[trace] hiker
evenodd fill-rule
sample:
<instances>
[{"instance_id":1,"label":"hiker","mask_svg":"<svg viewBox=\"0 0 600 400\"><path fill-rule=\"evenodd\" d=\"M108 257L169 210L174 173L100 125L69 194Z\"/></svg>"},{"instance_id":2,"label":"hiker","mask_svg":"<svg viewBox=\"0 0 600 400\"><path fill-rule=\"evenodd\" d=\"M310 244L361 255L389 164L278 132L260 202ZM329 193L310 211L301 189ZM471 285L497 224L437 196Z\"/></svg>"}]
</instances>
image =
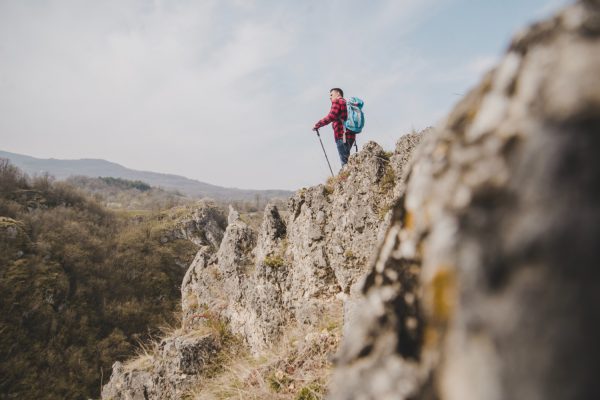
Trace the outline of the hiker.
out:
<instances>
[{"instance_id":1,"label":"hiker","mask_svg":"<svg viewBox=\"0 0 600 400\"><path fill-rule=\"evenodd\" d=\"M332 105L329 114L315 124L313 131L317 131L321 127L331 123L334 133L334 137L340 158L342 167L347 163L351 148L355 141L355 133L345 128L344 124L347 118L347 106L346 101L343 96L343 91L339 88L334 88L330 90L330 97Z\"/></svg>"}]
</instances>

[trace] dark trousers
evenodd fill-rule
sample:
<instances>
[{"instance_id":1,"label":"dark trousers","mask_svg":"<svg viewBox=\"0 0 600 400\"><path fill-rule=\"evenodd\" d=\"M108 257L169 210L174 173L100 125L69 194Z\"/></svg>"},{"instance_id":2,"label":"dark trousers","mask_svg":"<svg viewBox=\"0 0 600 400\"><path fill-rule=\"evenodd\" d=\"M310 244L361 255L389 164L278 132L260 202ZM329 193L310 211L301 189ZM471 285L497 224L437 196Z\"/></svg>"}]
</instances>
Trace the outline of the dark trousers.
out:
<instances>
[{"instance_id":1,"label":"dark trousers","mask_svg":"<svg viewBox=\"0 0 600 400\"><path fill-rule=\"evenodd\" d=\"M343 138L341 139L336 139L336 144L340 158L342 167L347 163L350 152L355 140L354 138L347 138L345 144Z\"/></svg>"}]
</instances>

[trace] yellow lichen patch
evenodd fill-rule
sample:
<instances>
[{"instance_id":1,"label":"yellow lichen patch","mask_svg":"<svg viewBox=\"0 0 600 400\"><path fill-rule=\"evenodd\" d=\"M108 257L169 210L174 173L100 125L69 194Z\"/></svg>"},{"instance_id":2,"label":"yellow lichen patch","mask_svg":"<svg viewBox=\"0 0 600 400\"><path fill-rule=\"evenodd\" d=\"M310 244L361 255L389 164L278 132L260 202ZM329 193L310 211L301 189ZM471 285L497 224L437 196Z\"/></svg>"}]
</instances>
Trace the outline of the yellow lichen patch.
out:
<instances>
[{"instance_id":1,"label":"yellow lichen patch","mask_svg":"<svg viewBox=\"0 0 600 400\"><path fill-rule=\"evenodd\" d=\"M431 326L427 326L424 331L424 338L423 345L425 349L429 349L437 347L439 340L440 336L439 332L435 328Z\"/></svg>"},{"instance_id":2,"label":"yellow lichen patch","mask_svg":"<svg viewBox=\"0 0 600 400\"><path fill-rule=\"evenodd\" d=\"M263 261L263 265L272 268L279 268L283 266L284 266L285 262L283 258L281 256L277 255L274 255L270 256L266 256Z\"/></svg>"},{"instance_id":3,"label":"yellow lichen patch","mask_svg":"<svg viewBox=\"0 0 600 400\"><path fill-rule=\"evenodd\" d=\"M412 230L414 226L414 218L413 214L409 211L406 211L405 215L404 213L403 228L410 230Z\"/></svg>"},{"instance_id":4,"label":"yellow lichen patch","mask_svg":"<svg viewBox=\"0 0 600 400\"><path fill-rule=\"evenodd\" d=\"M431 297L431 310L434 323L440 323L445 324L450 318L455 308L456 296L456 278L454 268L443 266L438 268L438 269L430 283Z\"/></svg>"}]
</instances>

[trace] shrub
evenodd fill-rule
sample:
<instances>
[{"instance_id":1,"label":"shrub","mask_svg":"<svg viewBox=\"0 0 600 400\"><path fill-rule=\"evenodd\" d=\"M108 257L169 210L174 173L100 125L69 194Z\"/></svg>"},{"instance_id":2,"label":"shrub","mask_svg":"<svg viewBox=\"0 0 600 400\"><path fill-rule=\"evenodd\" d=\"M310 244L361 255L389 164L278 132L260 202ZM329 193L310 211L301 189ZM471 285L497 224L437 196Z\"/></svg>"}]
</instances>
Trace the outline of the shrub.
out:
<instances>
[{"instance_id":1,"label":"shrub","mask_svg":"<svg viewBox=\"0 0 600 400\"><path fill-rule=\"evenodd\" d=\"M174 239L162 245L151 232L163 232L157 226L167 229L159 215L148 213L141 218L114 214L71 185L44 176L29 182L25 175L7 162L0 161L0 210L9 210L10 220L6 217L2 222L10 232L16 231L13 249L6 248L5 254L22 254L16 257L3 258L0 276L0 355L0 392L11 398L82 398L99 397L101 375L109 376L112 362L132 356L137 341L148 339L157 332L156 327L175 319L174 312L179 308L180 292L179 287L185 271L181 266L191 263L196 247L189 241ZM223 329L215 325L215 330L222 333Z\"/></svg>"},{"instance_id":2,"label":"shrub","mask_svg":"<svg viewBox=\"0 0 600 400\"><path fill-rule=\"evenodd\" d=\"M23 172L13 165L12 165L8 159L0 158L0 193L6 194L6 193L14 191L18 189L25 189L29 188L28 180L26 175Z\"/></svg>"},{"instance_id":3,"label":"shrub","mask_svg":"<svg viewBox=\"0 0 600 400\"><path fill-rule=\"evenodd\" d=\"M108 177L100 177L99 179L105 183L110 186L114 186L121 189L136 189L143 192L151 190L152 187L148 184L144 182L137 180L133 181L120 178Z\"/></svg>"},{"instance_id":4,"label":"shrub","mask_svg":"<svg viewBox=\"0 0 600 400\"><path fill-rule=\"evenodd\" d=\"M322 385L317 382L313 382L313 383L309 385L302 388L296 395L295 400L319 400L323 398L324 389Z\"/></svg>"},{"instance_id":5,"label":"shrub","mask_svg":"<svg viewBox=\"0 0 600 400\"><path fill-rule=\"evenodd\" d=\"M272 268L279 268L283 266L285 262L281 256L268 256L264 258L263 264L266 266Z\"/></svg>"}]
</instances>

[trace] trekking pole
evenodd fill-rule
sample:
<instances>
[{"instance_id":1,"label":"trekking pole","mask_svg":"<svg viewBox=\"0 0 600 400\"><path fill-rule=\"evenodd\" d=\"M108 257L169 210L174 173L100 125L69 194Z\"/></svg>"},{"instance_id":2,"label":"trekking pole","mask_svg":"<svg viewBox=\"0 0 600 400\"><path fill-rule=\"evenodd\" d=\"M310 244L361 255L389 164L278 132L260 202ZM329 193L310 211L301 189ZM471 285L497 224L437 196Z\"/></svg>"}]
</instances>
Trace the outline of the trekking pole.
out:
<instances>
[{"instance_id":1,"label":"trekking pole","mask_svg":"<svg viewBox=\"0 0 600 400\"><path fill-rule=\"evenodd\" d=\"M332 177L335 177L329 161L324 147L323 143L321 139L320 134L318 129L316 129L316 132L320 142L326 159L331 173Z\"/></svg>"}]
</instances>

